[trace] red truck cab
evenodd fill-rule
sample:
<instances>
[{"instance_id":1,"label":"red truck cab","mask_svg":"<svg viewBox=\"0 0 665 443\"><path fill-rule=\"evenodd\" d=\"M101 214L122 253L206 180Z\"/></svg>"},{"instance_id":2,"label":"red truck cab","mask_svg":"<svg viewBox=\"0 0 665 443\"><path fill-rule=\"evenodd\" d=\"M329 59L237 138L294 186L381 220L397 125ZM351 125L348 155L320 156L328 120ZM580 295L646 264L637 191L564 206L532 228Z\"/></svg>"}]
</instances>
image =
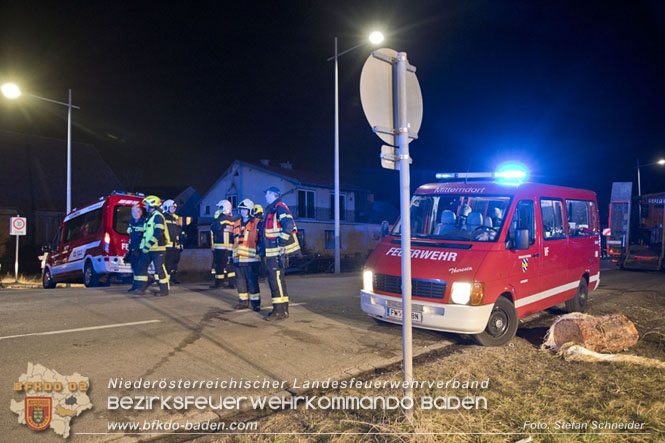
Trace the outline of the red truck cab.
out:
<instances>
[{"instance_id":1,"label":"red truck cab","mask_svg":"<svg viewBox=\"0 0 665 443\"><path fill-rule=\"evenodd\" d=\"M519 319L564 302L568 311L583 311L586 305L589 290L597 289L599 282L600 238L596 195L592 191L531 183L521 184L483 181L426 184L417 189L411 201L412 319L414 327L472 335L482 345L504 345L515 335ZM401 324L401 226L399 220L390 234L385 237L366 262L361 293L361 309L378 320Z\"/></svg>"},{"instance_id":2,"label":"red truck cab","mask_svg":"<svg viewBox=\"0 0 665 443\"><path fill-rule=\"evenodd\" d=\"M42 279L44 288L54 288L58 282L70 282L81 281L88 287L109 282L112 276L123 278L132 275L131 266L124 263L123 259L128 249L129 238L127 231L132 206L140 204L142 200L142 195L114 192L114 193L73 211L67 214L60 226L53 242L45 247L42 265Z\"/></svg>"}]
</instances>

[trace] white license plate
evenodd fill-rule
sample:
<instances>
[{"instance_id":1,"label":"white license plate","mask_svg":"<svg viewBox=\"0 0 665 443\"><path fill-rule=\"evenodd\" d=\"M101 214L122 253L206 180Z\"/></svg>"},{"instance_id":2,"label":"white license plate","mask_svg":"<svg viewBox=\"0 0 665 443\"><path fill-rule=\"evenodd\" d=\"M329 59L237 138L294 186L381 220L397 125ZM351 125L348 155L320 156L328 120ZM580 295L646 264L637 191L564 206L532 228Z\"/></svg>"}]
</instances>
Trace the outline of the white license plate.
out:
<instances>
[{"instance_id":1,"label":"white license plate","mask_svg":"<svg viewBox=\"0 0 665 443\"><path fill-rule=\"evenodd\" d=\"M402 320L402 310L390 307L386 307L386 316L393 319L397 319ZM422 323L423 319L422 312L416 312L412 311L411 316L413 322Z\"/></svg>"}]
</instances>

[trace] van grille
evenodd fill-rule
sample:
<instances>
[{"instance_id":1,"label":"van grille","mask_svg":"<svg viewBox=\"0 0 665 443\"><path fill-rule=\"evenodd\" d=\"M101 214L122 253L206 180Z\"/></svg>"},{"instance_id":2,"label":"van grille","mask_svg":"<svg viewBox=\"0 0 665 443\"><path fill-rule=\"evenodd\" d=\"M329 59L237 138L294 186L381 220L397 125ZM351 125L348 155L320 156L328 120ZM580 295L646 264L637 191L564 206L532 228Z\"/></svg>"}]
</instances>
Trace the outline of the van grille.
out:
<instances>
[{"instance_id":1,"label":"van grille","mask_svg":"<svg viewBox=\"0 0 665 443\"><path fill-rule=\"evenodd\" d=\"M440 282L416 279L412 279L412 296L421 298L444 299L447 283L445 282ZM374 289L380 291L399 295L402 291L401 282L401 277L382 274L374 274Z\"/></svg>"}]
</instances>

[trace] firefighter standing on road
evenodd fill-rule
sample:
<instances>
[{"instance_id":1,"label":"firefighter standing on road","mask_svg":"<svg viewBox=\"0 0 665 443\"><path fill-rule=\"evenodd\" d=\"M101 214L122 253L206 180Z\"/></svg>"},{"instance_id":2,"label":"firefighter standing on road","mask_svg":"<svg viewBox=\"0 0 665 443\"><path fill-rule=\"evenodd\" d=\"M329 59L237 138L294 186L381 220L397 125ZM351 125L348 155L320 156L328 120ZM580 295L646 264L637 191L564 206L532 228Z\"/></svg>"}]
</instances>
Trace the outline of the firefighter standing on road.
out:
<instances>
[{"instance_id":1,"label":"firefighter standing on road","mask_svg":"<svg viewBox=\"0 0 665 443\"><path fill-rule=\"evenodd\" d=\"M211 288L217 288L223 285L225 279L227 280L230 288L235 287L235 271L231 259L231 255L233 247L233 240L232 238L234 221L232 215L232 208L231 203L227 200L221 200L216 204L219 208L214 221L211 226L211 230L213 241L212 245L213 253L213 269L215 276L215 280Z\"/></svg>"},{"instance_id":2,"label":"firefighter standing on road","mask_svg":"<svg viewBox=\"0 0 665 443\"><path fill-rule=\"evenodd\" d=\"M137 293L144 294L149 284L148 268L151 262L154 264L155 272L158 275L159 291L154 295L165 296L169 294L169 277L164 263L166 246L170 241L168 232L166 228L164 215L160 212L161 200L157 196L148 196L143 199L143 204L147 212L147 217L143 236L140 247L141 253L138 264L139 274L134 278L138 286L136 290Z\"/></svg>"},{"instance_id":3,"label":"firefighter standing on road","mask_svg":"<svg viewBox=\"0 0 665 443\"><path fill-rule=\"evenodd\" d=\"M271 187L264 192L268 205L265 209L265 219L260 234L263 244L263 249L266 259L266 269L272 297L273 311L265 319L269 321L281 320L288 317L288 296L284 277L285 263L288 255L297 253L300 249L296 234L296 226L292 215L287 205L281 201L279 188Z\"/></svg>"},{"instance_id":4,"label":"firefighter standing on road","mask_svg":"<svg viewBox=\"0 0 665 443\"><path fill-rule=\"evenodd\" d=\"M143 211L139 205L134 205L131 210L132 219L129 222L127 232L130 237L128 247L128 251L123 260L126 263L130 263L134 278L140 273L138 265L141 253L140 247L144 231L145 219L143 216ZM135 278L131 287L127 292L134 292L138 287L137 280Z\"/></svg>"},{"instance_id":5,"label":"firefighter standing on road","mask_svg":"<svg viewBox=\"0 0 665 443\"><path fill-rule=\"evenodd\" d=\"M259 313L261 300L258 279L259 263L260 259L257 253L258 233L257 227L259 220L251 215L255 206L252 201L248 199L244 199L238 206L239 212L241 217L235 221L233 231L234 244L233 247L233 260L237 276L236 281L239 299L238 303L232 308L237 309L248 309L250 303L253 310Z\"/></svg>"},{"instance_id":6,"label":"firefighter standing on road","mask_svg":"<svg viewBox=\"0 0 665 443\"><path fill-rule=\"evenodd\" d=\"M171 199L165 201L162 208L163 210L170 241L166 246L165 261L166 268L170 278L170 283L179 284L180 282L176 280L176 275L182 248L181 240L182 236L182 218L176 214L177 204Z\"/></svg>"}]
</instances>

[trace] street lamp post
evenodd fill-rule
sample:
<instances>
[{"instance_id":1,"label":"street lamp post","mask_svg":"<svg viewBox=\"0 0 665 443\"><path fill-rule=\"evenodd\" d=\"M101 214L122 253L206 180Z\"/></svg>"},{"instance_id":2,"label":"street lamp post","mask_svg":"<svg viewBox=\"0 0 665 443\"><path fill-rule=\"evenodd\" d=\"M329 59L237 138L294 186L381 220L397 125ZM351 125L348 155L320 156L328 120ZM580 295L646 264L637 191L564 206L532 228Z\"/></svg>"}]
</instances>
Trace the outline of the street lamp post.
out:
<instances>
[{"instance_id":1,"label":"street lamp post","mask_svg":"<svg viewBox=\"0 0 665 443\"><path fill-rule=\"evenodd\" d=\"M655 162L643 165L640 165L639 158L636 161L637 176L638 194L638 204L639 212L638 217L641 221L642 216L641 207L641 174L640 170L641 166L661 165L661 166L665 165L665 158L662 158Z\"/></svg>"},{"instance_id":2,"label":"street lamp post","mask_svg":"<svg viewBox=\"0 0 665 443\"><path fill-rule=\"evenodd\" d=\"M366 41L355 46L338 53L338 39L336 35L334 38L334 56L330 57L327 61L334 60L334 80L335 84L334 88L335 100L334 133L334 241L335 245L334 250L334 271L336 274L340 273L341 264L340 253L340 195L339 172L339 91L338 68L338 58L343 55L367 44ZM369 39L369 43L374 44L380 44L384 38L381 32L375 31L370 34Z\"/></svg>"},{"instance_id":3,"label":"street lamp post","mask_svg":"<svg viewBox=\"0 0 665 443\"><path fill-rule=\"evenodd\" d=\"M19 97L23 94L30 97L41 100L65 106L68 108L67 131L67 174L66 197L66 213L68 214L71 210L71 121L72 109L79 109L81 108L72 104L72 96L71 89L68 90L68 102L66 103L26 93L22 93L19 87L13 83L4 83L1 88L3 95L10 99L15 99Z\"/></svg>"}]
</instances>

